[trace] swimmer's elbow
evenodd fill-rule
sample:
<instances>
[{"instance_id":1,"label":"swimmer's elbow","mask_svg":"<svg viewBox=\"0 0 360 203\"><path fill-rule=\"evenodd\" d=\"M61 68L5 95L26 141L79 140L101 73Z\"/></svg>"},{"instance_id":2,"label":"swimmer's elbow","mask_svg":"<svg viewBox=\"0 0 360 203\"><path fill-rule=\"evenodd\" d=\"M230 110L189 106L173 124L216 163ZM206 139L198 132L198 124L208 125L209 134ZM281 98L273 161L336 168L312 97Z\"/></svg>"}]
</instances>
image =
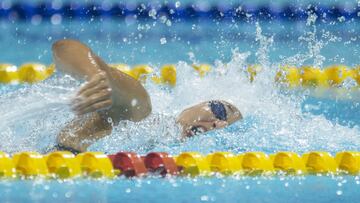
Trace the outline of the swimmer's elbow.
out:
<instances>
[{"instance_id":1,"label":"swimmer's elbow","mask_svg":"<svg viewBox=\"0 0 360 203\"><path fill-rule=\"evenodd\" d=\"M57 53L65 51L69 49L78 48L82 47L87 48L85 45L80 42L76 40L68 39L61 39L63 40L59 40L54 43L53 43L52 47L52 51L55 53Z\"/></svg>"},{"instance_id":2,"label":"swimmer's elbow","mask_svg":"<svg viewBox=\"0 0 360 203\"><path fill-rule=\"evenodd\" d=\"M149 116L152 111L152 107L150 99L147 100L149 101L147 101L142 105L137 107L136 111L133 113L132 118L131 120L135 122L138 122L144 119L148 116Z\"/></svg>"},{"instance_id":3,"label":"swimmer's elbow","mask_svg":"<svg viewBox=\"0 0 360 203\"><path fill-rule=\"evenodd\" d=\"M55 43L53 43L52 47L52 51L55 53L61 50L62 49L64 49L68 43L68 40L60 40L56 41Z\"/></svg>"}]
</instances>

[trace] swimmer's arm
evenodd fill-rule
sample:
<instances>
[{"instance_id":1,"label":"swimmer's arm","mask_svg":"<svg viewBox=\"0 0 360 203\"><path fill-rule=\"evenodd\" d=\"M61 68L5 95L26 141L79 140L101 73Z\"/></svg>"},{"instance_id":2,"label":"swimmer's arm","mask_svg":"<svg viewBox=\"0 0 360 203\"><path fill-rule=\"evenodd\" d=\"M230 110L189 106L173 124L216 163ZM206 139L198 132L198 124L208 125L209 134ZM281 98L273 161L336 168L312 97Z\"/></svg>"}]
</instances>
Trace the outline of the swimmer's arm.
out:
<instances>
[{"instance_id":1,"label":"swimmer's arm","mask_svg":"<svg viewBox=\"0 0 360 203\"><path fill-rule=\"evenodd\" d=\"M89 80L97 74L101 73L101 69L94 59L93 54L90 48L78 41L74 40L59 40L53 44L52 48L53 56L53 60L55 64L57 69L59 69L64 72L71 75L72 77L83 80Z\"/></svg>"},{"instance_id":2,"label":"swimmer's arm","mask_svg":"<svg viewBox=\"0 0 360 203\"><path fill-rule=\"evenodd\" d=\"M85 93L93 92L99 88L99 81L103 81L102 74L105 73L107 81L111 89L111 107L106 112L115 122L124 119L135 121L138 121L146 117L151 111L151 102L148 94L140 82L119 71L108 66L85 45L75 40L61 40L53 44L53 49L54 61L57 68L77 78L87 80L88 82L78 93L82 101L75 104L78 114L83 114L96 111L105 108L104 102L100 103L96 103L99 99L99 97L105 97L106 92L103 94L94 95ZM104 101L103 99L99 101Z\"/></svg>"},{"instance_id":3,"label":"swimmer's arm","mask_svg":"<svg viewBox=\"0 0 360 203\"><path fill-rule=\"evenodd\" d=\"M103 71L105 71L108 77L109 82L112 90L112 107L108 111L112 118L117 115L121 115L129 120L134 121L139 121L148 116L152 110L150 97L145 89L140 82L120 71L110 67L106 64L98 57L96 55L96 60L101 67Z\"/></svg>"},{"instance_id":4,"label":"swimmer's arm","mask_svg":"<svg viewBox=\"0 0 360 203\"><path fill-rule=\"evenodd\" d=\"M94 112L85 117L81 117L77 118L72 121L63 129L61 131L57 137L57 143L68 148L71 148L77 151L82 152L86 151L87 147L94 143L96 141L110 134L112 130L112 125L107 120L101 112Z\"/></svg>"}]
</instances>

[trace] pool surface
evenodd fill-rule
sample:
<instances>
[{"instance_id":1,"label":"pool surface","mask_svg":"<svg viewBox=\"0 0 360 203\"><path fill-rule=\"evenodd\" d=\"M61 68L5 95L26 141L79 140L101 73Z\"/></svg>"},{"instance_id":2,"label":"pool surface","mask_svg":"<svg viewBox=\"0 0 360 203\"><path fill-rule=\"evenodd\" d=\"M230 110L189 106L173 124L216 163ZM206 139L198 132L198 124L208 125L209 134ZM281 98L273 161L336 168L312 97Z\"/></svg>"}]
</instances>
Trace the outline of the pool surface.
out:
<instances>
[{"instance_id":1,"label":"pool surface","mask_svg":"<svg viewBox=\"0 0 360 203\"><path fill-rule=\"evenodd\" d=\"M167 179L159 178L137 179L132 180L126 179L120 179L115 181L87 180L65 182L47 181L21 181L1 182L0 186L3 202L20 202L32 200L34 202L142 202L233 202L276 202L280 203L287 202L350 202L356 202L360 195L358 191L360 182L358 177L324 177L309 176L305 177L247 178L249 177L228 178L193 179L183 178L171 178Z\"/></svg>"}]
</instances>

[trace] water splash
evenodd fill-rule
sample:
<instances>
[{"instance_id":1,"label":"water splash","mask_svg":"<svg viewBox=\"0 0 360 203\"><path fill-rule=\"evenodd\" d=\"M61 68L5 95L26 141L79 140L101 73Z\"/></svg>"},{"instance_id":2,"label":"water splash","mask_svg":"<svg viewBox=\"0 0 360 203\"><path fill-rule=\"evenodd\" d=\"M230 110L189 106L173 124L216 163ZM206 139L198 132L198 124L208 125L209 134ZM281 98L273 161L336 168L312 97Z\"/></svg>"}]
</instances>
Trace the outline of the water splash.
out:
<instances>
[{"instance_id":1,"label":"water splash","mask_svg":"<svg viewBox=\"0 0 360 203\"><path fill-rule=\"evenodd\" d=\"M357 126L351 127L330 120L323 115L315 115L304 110L302 105L308 96L309 92L301 92L283 91L274 84L274 74L279 64L300 65L312 59L315 66L321 66L325 59L321 54L321 50L331 42L342 40L325 31L319 40L316 24L316 16L310 14L308 25L312 30L299 38L299 42L306 42L308 49L305 53L298 52L294 55L284 59L275 64L269 60L269 56L272 52L272 47L276 42L273 36L267 37L264 33L259 23L255 24L255 38L252 44L259 47L255 52L242 52L237 48L232 49L232 56L229 61L217 60L212 72L205 77L200 78L190 65L182 60L177 62L178 77L177 86L173 88L155 85L148 80L145 86L151 96L154 111L150 117L138 123L124 121L114 128L112 134L93 145L89 149L110 152L124 150L144 153L155 150L176 153L195 150L205 153L211 152L216 150L240 152L247 151L261 151L272 152L282 150L302 152L310 150L322 150L334 152L347 149L356 150L360 143L358 138L359 130ZM40 150L54 142L56 134L75 117L68 107L69 100L81 83L59 73L56 77L39 84L31 86L25 86L15 91L11 90L1 90L0 103L0 137L3 141L0 145L1 150L11 152L29 150ZM225 129L212 132L183 141L179 140L179 128L175 124L175 118L183 109L200 102L215 99L221 99L231 102L239 108L245 119ZM256 56L257 60L263 71L259 72L253 84L249 82L246 69L250 56ZM198 62L196 55L192 52L189 56L191 62ZM110 46L111 40L108 34L106 43ZM131 42L128 38L121 36L127 43ZM169 37L167 45L172 43ZM157 44L160 44L157 37Z\"/></svg>"},{"instance_id":2,"label":"water splash","mask_svg":"<svg viewBox=\"0 0 360 203\"><path fill-rule=\"evenodd\" d=\"M10 152L22 151L29 150L38 151L46 147L49 143L53 143L58 132L73 116L68 105L76 87L80 84L66 76L59 79L56 77L52 80L42 83L30 86L26 85L19 89L18 90L6 93L1 96L0 107L1 120L0 125L0 137L5 141L0 143L0 147L3 151Z\"/></svg>"}]
</instances>

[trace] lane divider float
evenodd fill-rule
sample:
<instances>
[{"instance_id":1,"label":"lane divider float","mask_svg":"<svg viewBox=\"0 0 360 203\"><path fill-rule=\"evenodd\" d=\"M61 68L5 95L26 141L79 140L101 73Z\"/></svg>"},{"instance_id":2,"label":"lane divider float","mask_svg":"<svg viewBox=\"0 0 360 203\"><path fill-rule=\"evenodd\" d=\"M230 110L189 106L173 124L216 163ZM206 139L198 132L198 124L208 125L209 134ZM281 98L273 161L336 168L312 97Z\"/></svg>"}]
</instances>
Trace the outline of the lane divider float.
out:
<instances>
[{"instance_id":1,"label":"lane divider float","mask_svg":"<svg viewBox=\"0 0 360 203\"><path fill-rule=\"evenodd\" d=\"M284 66L276 73L275 80L277 83L289 85L287 86L291 87L319 87L323 88L338 87L342 87L347 80L354 81L358 85L360 85L360 67L348 68L343 65L334 65L321 69L316 67L304 66L299 68L288 66Z\"/></svg>"},{"instance_id":2,"label":"lane divider float","mask_svg":"<svg viewBox=\"0 0 360 203\"><path fill-rule=\"evenodd\" d=\"M98 178L114 178L118 176L131 177L162 176L187 176L191 177L200 176L208 177L222 175L261 176L285 174L286 175L315 175L319 174L338 175L359 175L360 171L360 152L347 151L339 152L333 157L330 153L321 151L314 151L306 153L302 155L292 152L279 152L269 155L262 152L247 152L240 154L236 154L229 152L216 152L206 155L196 152L184 152L176 156L173 156L165 152L151 152L144 156L138 154L133 152L119 152L115 154L106 155L101 152L86 152L76 155L66 151L58 151L43 155L36 152L20 152L15 154L11 157L4 152L0 152L0 178L6 179L13 178L27 178L40 177L56 179L65 179L81 177Z\"/></svg>"},{"instance_id":3,"label":"lane divider float","mask_svg":"<svg viewBox=\"0 0 360 203\"><path fill-rule=\"evenodd\" d=\"M42 81L46 79L51 76L54 72L55 70L55 66L53 65L48 66L48 67L42 64L36 63L26 63L18 67L17 67L11 64L0 64L0 83L6 83L4 84L13 83L34 83Z\"/></svg>"},{"instance_id":4,"label":"lane divider float","mask_svg":"<svg viewBox=\"0 0 360 203\"><path fill-rule=\"evenodd\" d=\"M357 86L360 85L360 67L350 68L343 65L333 65L322 69L309 66L303 66L299 68L291 66L281 66L275 75L275 82L278 84L285 85L292 88L298 87L311 88L319 87L324 88L342 87L346 81L350 80L354 82ZM0 83L6 84L29 83L34 83L42 81L51 76L55 71L55 66L52 64L48 66L37 63L27 63L17 67L11 64L0 64ZM160 85L167 85L172 87L176 86L177 78L177 72L176 65L172 64L167 64L162 66L159 73L155 73L154 69L150 66L145 64L136 65L131 68L126 64L110 64L110 67L117 69L134 78L144 83L146 82L148 78L154 83ZM210 64L193 64L191 67L193 68L195 73L200 77L204 77L211 72L212 68ZM254 82L256 80L256 76L263 70L259 65L250 65L246 68L247 76L250 82Z\"/></svg>"},{"instance_id":5,"label":"lane divider float","mask_svg":"<svg viewBox=\"0 0 360 203\"><path fill-rule=\"evenodd\" d=\"M321 20L336 20L341 17L348 21L359 19L358 11L360 7L355 3L345 6L338 4L321 5L315 4L305 4L306 6L299 4L274 4L273 2L268 4L254 4L253 2L232 4L224 1L220 4L216 4L205 2L192 2L187 4L176 2L169 2L162 4L154 4L150 2L146 3L146 1L137 3L131 2L121 3L109 2L75 3L66 1L58 5L44 0L31 3L27 1L22 1L14 3L10 2L0 6L0 18L12 20L16 19L25 20L32 20L33 16L37 16L41 19L52 19L56 14L62 18L75 19L90 19L105 17L112 17L118 19L124 19L128 16L136 16L136 19L156 19L164 16L171 20L194 20L198 19L207 20L228 20L247 21L252 19L261 20L274 20L297 21L306 20L310 12L316 14Z\"/></svg>"}]
</instances>

